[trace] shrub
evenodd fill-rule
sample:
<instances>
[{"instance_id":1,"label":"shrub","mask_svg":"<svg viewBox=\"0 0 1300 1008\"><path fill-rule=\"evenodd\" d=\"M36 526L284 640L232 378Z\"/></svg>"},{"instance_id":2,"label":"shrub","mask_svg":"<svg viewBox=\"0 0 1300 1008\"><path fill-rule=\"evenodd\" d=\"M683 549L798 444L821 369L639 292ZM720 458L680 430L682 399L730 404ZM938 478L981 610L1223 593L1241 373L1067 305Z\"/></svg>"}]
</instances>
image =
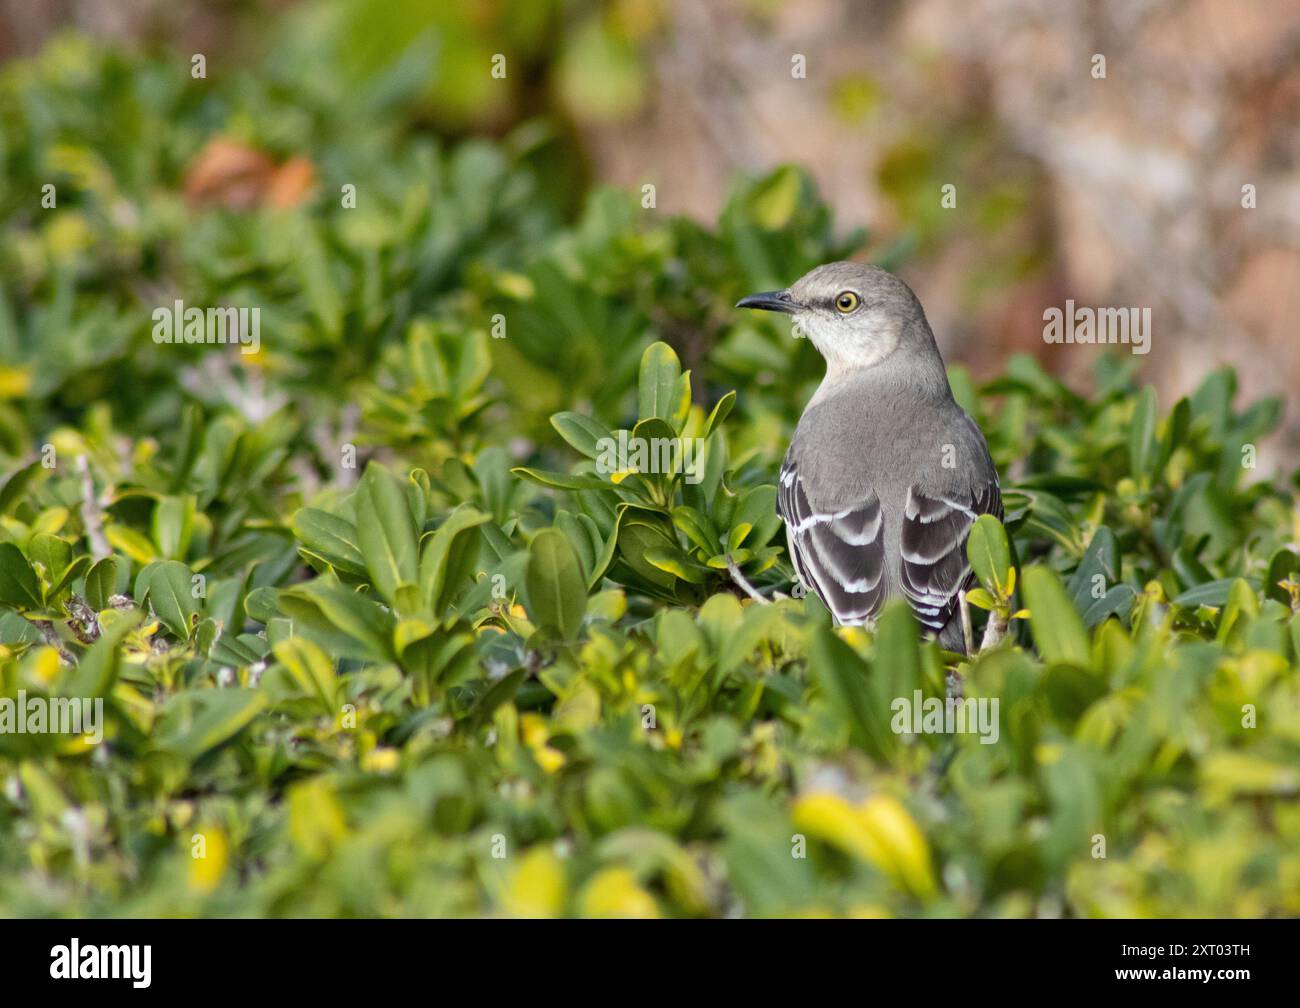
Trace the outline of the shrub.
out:
<instances>
[{"instance_id":1,"label":"shrub","mask_svg":"<svg viewBox=\"0 0 1300 1008\"><path fill-rule=\"evenodd\" d=\"M199 104L150 58L124 60L71 39L0 79L0 135L33 137L23 152L8 147L0 317L0 697L104 699L104 738L0 731L0 911L7 914L412 915L1279 915L1300 913L1300 623L1295 500L1281 481L1253 481L1254 446L1279 420L1276 400L1237 409L1233 373L1218 370L1165 414L1124 362L1101 358L1089 394L1076 394L1024 357L982 388L955 367L953 389L986 431L1005 486L1006 526L982 521L970 550L981 584L971 601L1010 623L1008 640L968 661L921 640L906 609L889 607L874 630L835 629L814 597L794 597L771 485L786 438L820 373L817 355L773 320L742 317L729 304L861 247L862 235L835 238L829 212L797 168L740 182L714 229L645 212L633 195L598 189L567 224L525 134L438 149L376 124L339 146L344 114L302 98L315 128L287 116L279 91L243 93L322 173L318 193L287 209L189 208L176 194L230 94ZM252 304L266 311L261 352L154 344L149 314L182 293L191 304ZM951 691L999 703L997 734L896 731L899 699L943 700ZM607 451L621 436L699 446L661 471ZM59 208L41 217L16 200L56 172ZM367 180L355 212L333 205L344 179ZM737 573L775 601L758 605L737 588ZM141 139L125 162L117 125Z\"/></svg>"}]
</instances>

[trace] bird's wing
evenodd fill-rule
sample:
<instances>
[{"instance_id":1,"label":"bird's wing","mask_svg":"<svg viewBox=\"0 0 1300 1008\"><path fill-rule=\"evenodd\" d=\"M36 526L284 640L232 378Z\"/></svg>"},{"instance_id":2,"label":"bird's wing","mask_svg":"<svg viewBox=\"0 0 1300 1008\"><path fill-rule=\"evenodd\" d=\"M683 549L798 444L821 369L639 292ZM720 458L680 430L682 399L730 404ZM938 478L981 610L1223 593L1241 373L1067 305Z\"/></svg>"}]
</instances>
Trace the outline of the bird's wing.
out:
<instances>
[{"instance_id":1,"label":"bird's wing","mask_svg":"<svg viewBox=\"0 0 1300 1008\"><path fill-rule=\"evenodd\" d=\"M795 461L788 456L781 469L778 496L778 511L786 524L788 542L796 569L805 584L816 592L841 625L863 624L878 613L885 594L885 560L883 522L879 500L874 493L854 504L832 512L817 512L811 507Z\"/></svg>"},{"instance_id":2,"label":"bird's wing","mask_svg":"<svg viewBox=\"0 0 1300 1008\"><path fill-rule=\"evenodd\" d=\"M900 585L919 621L930 630L941 631L952 618L958 604L958 594L971 582L972 574L966 553L966 543L971 527L978 516L991 513L1000 519L1002 515L1000 490L995 471L990 481L978 484L964 492L925 492L913 484L909 489L901 530Z\"/></svg>"}]
</instances>

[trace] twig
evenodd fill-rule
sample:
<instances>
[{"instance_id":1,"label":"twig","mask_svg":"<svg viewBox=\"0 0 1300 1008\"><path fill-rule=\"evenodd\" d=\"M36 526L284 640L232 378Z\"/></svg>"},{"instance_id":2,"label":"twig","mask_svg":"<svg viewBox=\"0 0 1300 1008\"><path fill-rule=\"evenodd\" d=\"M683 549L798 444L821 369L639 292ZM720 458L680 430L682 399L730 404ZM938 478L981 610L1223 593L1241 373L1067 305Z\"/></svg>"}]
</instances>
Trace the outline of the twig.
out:
<instances>
[{"instance_id":1,"label":"twig","mask_svg":"<svg viewBox=\"0 0 1300 1008\"><path fill-rule=\"evenodd\" d=\"M74 655L68 650L55 632L51 620L34 619L30 621L38 630L45 644L55 649L62 663L66 665L76 665L77 661Z\"/></svg>"},{"instance_id":2,"label":"twig","mask_svg":"<svg viewBox=\"0 0 1300 1008\"><path fill-rule=\"evenodd\" d=\"M760 593L749 583L733 560L729 553L726 558L727 567L733 582L745 592L752 599L762 604L770 604L769 600Z\"/></svg>"},{"instance_id":3,"label":"twig","mask_svg":"<svg viewBox=\"0 0 1300 1008\"><path fill-rule=\"evenodd\" d=\"M80 643L87 645L91 644L100 637L101 629L96 612L92 610L87 602L76 594L70 594L63 607L70 617L66 622Z\"/></svg>"},{"instance_id":4,"label":"twig","mask_svg":"<svg viewBox=\"0 0 1300 1008\"><path fill-rule=\"evenodd\" d=\"M980 647L981 652L988 650L1000 643L1005 636L1008 625L1008 616L995 609L990 612L988 620Z\"/></svg>"},{"instance_id":5,"label":"twig","mask_svg":"<svg viewBox=\"0 0 1300 1008\"><path fill-rule=\"evenodd\" d=\"M970 612L965 590L961 590L959 594L959 606L965 651L967 655L972 654L974 642L972 625Z\"/></svg>"},{"instance_id":6,"label":"twig","mask_svg":"<svg viewBox=\"0 0 1300 1008\"><path fill-rule=\"evenodd\" d=\"M76 464L81 476L83 498L81 510L82 518L92 555L98 560L112 555L104 531L103 516L99 501L96 497L94 485L86 455L77 455Z\"/></svg>"}]
</instances>

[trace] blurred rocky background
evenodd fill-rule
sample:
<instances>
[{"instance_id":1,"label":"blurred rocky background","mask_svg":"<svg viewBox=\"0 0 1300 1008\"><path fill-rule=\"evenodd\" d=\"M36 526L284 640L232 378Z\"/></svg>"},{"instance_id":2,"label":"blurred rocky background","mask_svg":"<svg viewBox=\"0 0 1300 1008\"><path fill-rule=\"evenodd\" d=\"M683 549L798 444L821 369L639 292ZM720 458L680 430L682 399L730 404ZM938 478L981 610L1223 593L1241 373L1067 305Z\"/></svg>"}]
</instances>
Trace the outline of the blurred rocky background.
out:
<instances>
[{"instance_id":1,"label":"blurred rocky background","mask_svg":"<svg viewBox=\"0 0 1300 1008\"><path fill-rule=\"evenodd\" d=\"M237 72L247 56L284 41L266 26L308 10L297 44L343 47L342 63L405 109L408 128L448 135L500 133L539 118L563 136L575 196L588 181L655 187L658 210L712 220L733 177L793 160L811 171L845 231L862 224L870 235L862 256L905 249L905 277L917 289L948 357L989 376L1012 350L1029 350L1056 372L1083 379L1096 349L1043 344L1043 311L1070 298L1080 305L1151 307L1154 345L1140 367L1172 400L1220 362L1238 367L1246 393L1287 393L1300 376L1294 317L1300 298L1300 5L1291 0L1078 0L919 0L908 2L733 0L475 0L445 4L400 0L229 0L0 0L0 59L32 54L64 27L142 47L169 45L207 56L210 72ZM193 199L289 200L310 182L310 166L235 148L208 150L192 170L186 195ZM485 70L497 52L507 56L509 87L495 87ZM944 185L955 186L955 208L940 204Z\"/></svg>"}]
</instances>

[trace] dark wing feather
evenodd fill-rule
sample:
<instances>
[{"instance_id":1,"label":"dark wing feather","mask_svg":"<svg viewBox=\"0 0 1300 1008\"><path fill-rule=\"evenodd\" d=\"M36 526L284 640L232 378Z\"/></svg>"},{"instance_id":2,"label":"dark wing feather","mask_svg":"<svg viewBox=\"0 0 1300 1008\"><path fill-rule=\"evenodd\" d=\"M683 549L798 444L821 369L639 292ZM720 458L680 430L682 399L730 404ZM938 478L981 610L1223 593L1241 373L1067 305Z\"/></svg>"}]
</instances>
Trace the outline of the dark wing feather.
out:
<instances>
[{"instance_id":1,"label":"dark wing feather","mask_svg":"<svg viewBox=\"0 0 1300 1008\"><path fill-rule=\"evenodd\" d=\"M787 539L796 570L806 586L815 591L841 625L861 624L873 618L879 611L886 590L883 521L879 501L874 492L860 503L832 512L816 512L810 505L795 463L788 457L781 469L777 506L787 528Z\"/></svg>"},{"instance_id":2,"label":"dark wing feather","mask_svg":"<svg viewBox=\"0 0 1300 1008\"><path fill-rule=\"evenodd\" d=\"M1002 508L999 488L995 475L993 481L976 487L964 494L922 492L914 484L910 489L904 513L901 534L900 584L919 621L930 630L940 631L951 621L958 604L958 594L974 580L966 554L966 542L972 525L978 516L985 513L1001 518Z\"/></svg>"}]
</instances>

